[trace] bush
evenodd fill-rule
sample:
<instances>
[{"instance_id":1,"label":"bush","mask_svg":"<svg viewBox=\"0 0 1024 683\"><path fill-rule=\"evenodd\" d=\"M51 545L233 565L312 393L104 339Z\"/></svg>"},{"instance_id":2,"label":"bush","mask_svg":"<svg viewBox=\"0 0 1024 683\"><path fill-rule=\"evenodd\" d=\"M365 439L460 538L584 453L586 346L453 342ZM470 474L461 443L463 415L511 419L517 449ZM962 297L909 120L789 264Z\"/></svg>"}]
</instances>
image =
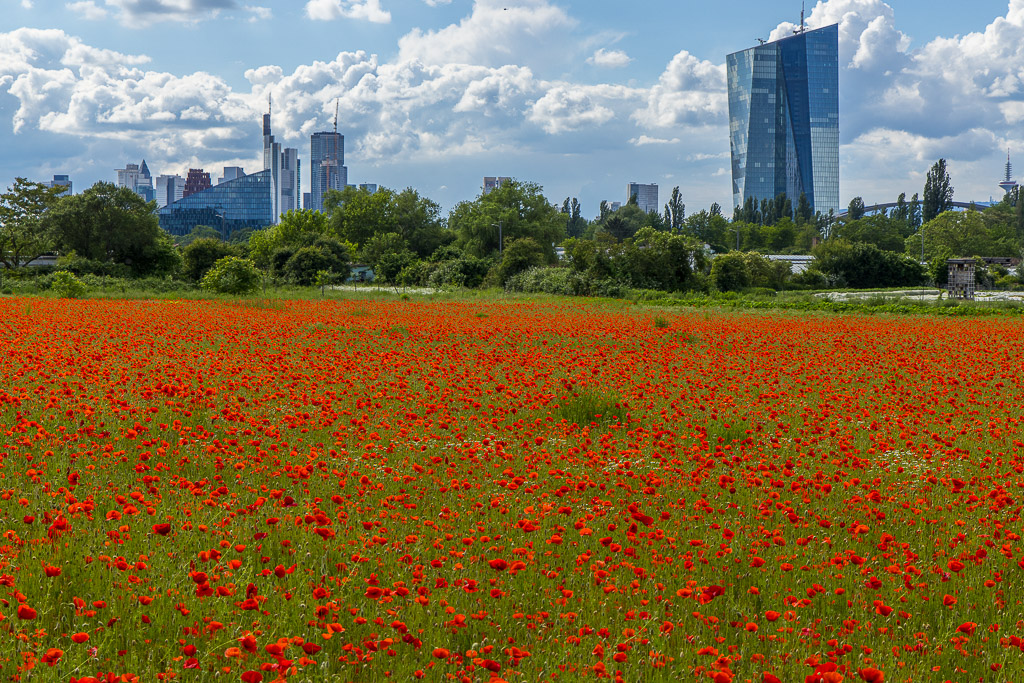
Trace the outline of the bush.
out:
<instances>
[{"instance_id":1,"label":"bush","mask_svg":"<svg viewBox=\"0 0 1024 683\"><path fill-rule=\"evenodd\" d=\"M184 277L192 281L200 281L213 264L224 257L234 255L232 247L219 239L207 238L199 238L191 241L189 245L182 250L182 270Z\"/></svg>"},{"instance_id":2,"label":"bush","mask_svg":"<svg viewBox=\"0 0 1024 683\"><path fill-rule=\"evenodd\" d=\"M219 260L208 270L201 282L203 289L226 294L246 294L254 292L259 288L261 277L253 262L247 259L229 256Z\"/></svg>"},{"instance_id":3,"label":"bush","mask_svg":"<svg viewBox=\"0 0 1024 683\"><path fill-rule=\"evenodd\" d=\"M543 293L576 296L583 296L589 294L590 285L585 276L568 268L548 267L534 267L511 276L505 283L506 292Z\"/></svg>"},{"instance_id":4,"label":"bush","mask_svg":"<svg viewBox=\"0 0 1024 683\"><path fill-rule=\"evenodd\" d=\"M51 285L51 290L55 292L61 298L67 298L74 299L81 298L86 293L86 285L73 274L67 271L59 271L53 274Z\"/></svg>"}]
</instances>

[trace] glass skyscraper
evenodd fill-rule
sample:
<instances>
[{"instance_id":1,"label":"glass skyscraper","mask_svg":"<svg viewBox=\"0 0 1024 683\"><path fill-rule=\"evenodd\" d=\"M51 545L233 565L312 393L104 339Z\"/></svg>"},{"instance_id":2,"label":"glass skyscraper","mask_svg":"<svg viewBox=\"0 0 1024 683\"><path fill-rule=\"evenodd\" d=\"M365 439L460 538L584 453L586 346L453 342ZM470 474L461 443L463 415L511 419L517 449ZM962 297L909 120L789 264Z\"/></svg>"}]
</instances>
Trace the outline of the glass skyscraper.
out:
<instances>
[{"instance_id":1,"label":"glass skyscraper","mask_svg":"<svg viewBox=\"0 0 1024 683\"><path fill-rule=\"evenodd\" d=\"M839 161L838 24L800 32L792 36L727 55L730 136L734 205L740 207L751 197L757 203L785 192L795 207L802 192L815 210L824 213L839 211Z\"/></svg>"},{"instance_id":2,"label":"glass skyscraper","mask_svg":"<svg viewBox=\"0 0 1024 683\"><path fill-rule=\"evenodd\" d=\"M311 183L310 202L305 208L323 211L323 199L328 190L343 190L347 184L347 168L344 164L344 136L336 132L316 132L311 135L310 176Z\"/></svg>"}]
</instances>

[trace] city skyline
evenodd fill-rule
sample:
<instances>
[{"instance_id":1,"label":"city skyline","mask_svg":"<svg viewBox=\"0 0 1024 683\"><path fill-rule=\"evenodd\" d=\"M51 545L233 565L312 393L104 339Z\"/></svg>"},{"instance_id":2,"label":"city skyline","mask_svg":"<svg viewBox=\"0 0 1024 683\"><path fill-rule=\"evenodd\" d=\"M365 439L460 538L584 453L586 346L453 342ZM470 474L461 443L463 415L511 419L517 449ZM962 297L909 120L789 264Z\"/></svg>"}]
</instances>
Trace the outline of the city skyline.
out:
<instances>
[{"instance_id":1,"label":"city skyline","mask_svg":"<svg viewBox=\"0 0 1024 683\"><path fill-rule=\"evenodd\" d=\"M584 4L543 0L455 2L316 0L298 3L264 2L260 8L231 0L188 0L189 13L175 12L182 2L20 0L0 25L0 127L10 152L0 159L0 185L20 176L43 180L66 173L79 189L114 177L111 170L145 158L156 173L184 175L188 168L259 167L257 113L264 113L268 94L274 98L276 128L284 146L299 149L301 189L310 189L309 134L330 129L336 104L340 105L338 132L348 137L350 182L415 188L447 208L480 192L480 178L489 172L539 182L552 202L578 196L587 216L595 215L601 199L618 197L627 180L681 187L688 211L731 202L725 55L750 46L756 37L773 40L789 34L799 20L799 8L740 1L729 13L702 8L659 7L656 18ZM979 3L929 12L922 1L891 6L877 0L829 0L807 8L809 29L839 21L841 103L841 207L857 194L870 203L921 190L927 170L937 157L947 157L958 199L983 201L996 196L1008 146L1015 158L1024 152L1014 133L1024 113L1016 65L1024 60L1024 0ZM159 4L167 10L158 16L144 11Z\"/></svg>"}]
</instances>

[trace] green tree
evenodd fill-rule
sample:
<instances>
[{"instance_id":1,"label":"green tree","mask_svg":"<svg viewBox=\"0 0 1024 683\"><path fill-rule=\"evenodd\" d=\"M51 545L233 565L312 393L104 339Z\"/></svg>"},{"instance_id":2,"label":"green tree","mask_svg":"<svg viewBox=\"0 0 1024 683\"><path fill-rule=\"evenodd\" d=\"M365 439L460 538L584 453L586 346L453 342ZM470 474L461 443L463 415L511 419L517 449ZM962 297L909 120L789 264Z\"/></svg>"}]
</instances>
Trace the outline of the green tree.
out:
<instances>
[{"instance_id":1,"label":"green tree","mask_svg":"<svg viewBox=\"0 0 1024 683\"><path fill-rule=\"evenodd\" d=\"M906 200L906 193L901 193L897 199L896 206L891 214L891 218L896 221L905 224L909 229L910 219L910 207Z\"/></svg>"},{"instance_id":2,"label":"green tree","mask_svg":"<svg viewBox=\"0 0 1024 683\"><path fill-rule=\"evenodd\" d=\"M284 265L283 272L290 281L301 286L309 286L315 284L321 271L327 272L331 270L332 260L330 254L323 250L312 246L308 246L297 249Z\"/></svg>"},{"instance_id":3,"label":"green tree","mask_svg":"<svg viewBox=\"0 0 1024 683\"><path fill-rule=\"evenodd\" d=\"M219 239L207 238L200 238L194 240L182 250L182 273L185 278L196 282L200 281L207 271L220 259L234 254L232 247Z\"/></svg>"},{"instance_id":4,"label":"green tree","mask_svg":"<svg viewBox=\"0 0 1024 683\"><path fill-rule=\"evenodd\" d=\"M502 259L498 267L498 278L502 285L514 275L529 268L543 265L546 260L544 249L531 237L521 237L509 243L503 252Z\"/></svg>"},{"instance_id":5,"label":"green tree","mask_svg":"<svg viewBox=\"0 0 1024 683\"><path fill-rule=\"evenodd\" d=\"M360 253L360 259L374 270L374 279L389 285L396 284L399 273L414 260L415 256L409 249L406 240L399 234L395 232L377 234L368 240Z\"/></svg>"},{"instance_id":6,"label":"green tree","mask_svg":"<svg viewBox=\"0 0 1024 683\"><path fill-rule=\"evenodd\" d=\"M336 238L336 234L332 229L325 214L312 210L292 210L283 214L278 224L254 232L250 235L249 244L250 257L260 268L270 268L272 258L277 251L284 249L293 252L303 247L311 246L317 240L325 237Z\"/></svg>"},{"instance_id":7,"label":"green tree","mask_svg":"<svg viewBox=\"0 0 1024 683\"><path fill-rule=\"evenodd\" d=\"M951 183L945 159L940 158L927 173L923 196L922 220L926 223L932 220L952 207L954 189Z\"/></svg>"},{"instance_id":8,"label":"green tree","mask_svg":"<svg viewBox=\"0 0 1024 683\"><path fill-rule=\"evenodd\" d=\"M618 253L616 271L622 279L630 283L633 287L666 291L685 291L693 288L693 269L701 270L704 266L704 255L702 246L690 237L657 230L648 226L639 230L634 237L623 244Z\"/></svg>"},{"instance_id":9,"label":"green tree","mask_svg":"<svg viewBox=\"0 0 1024 683\"><path fill-rule=\"evenodd\" d=\"M202 288L213 292L238 295L252 293L259 288L261 277L259 272L251 260L228 256L219 260L208 270L201 283Z\"/></svg>"},{"instance_id":10,"label":"green tree","mask_svg":"<svg viewBox=\"0 0 1024 683\"><path fill-rule=\"evenodd\" d=\"M918 229L922 225L921 204L916 192L912 197L908 207L908 222L910 227L914 230Z\"/></svg>"},{"instance_id":11,"label":"green tree","mask_svg":"<svg viewBox=\"0 0 1024 683\"><path fill-rule=\"evenodd\" d=\"M179 248L183 249L189 245L195 240L200 239L214 239L223 241L223 237L219 230L210 226L202 225L197 225L187 234L173 239ZM232 237L235 236L233 232Z\"/></svg>"},{"instance_id":12,"label":"green tree","mask_svg":"<svg viewBox=\"0 0 1024 683\"><path fill-rule=\"evenodd\" d=\"M751 275L743 252L733 251L717 255L712 261L710 278L715 288L719 291L740 291L750 286L751 282Z\"/></svg>"},{"instance_id":13,"label":"green tree","mask_svg":"<svg viewBox=\"0 0 1024 683\"><path fill-rule=\"evenodd\" d=\"M420 196L418 192L411 188L407 188L393 197L390 206L384 204L384 208L392 214L396 231L406 242L410 251L421 257L428 256L440 247L454 241L455 235L447 230L440 212L440 206L431 199ZM389 221L381 219L381 224Z\"/></svg>"},{"instance_id":14,"label":"green tree","mask_svg":"<svg viewBox=\"0 0 1024 683\"><path fill-rule=\"evenodd\" d=\"M924 283L925 273L923 266L915 260L902 254L881 250L872 244L860 243L852 243L837 239L830 239L820 245L814 250L815 260L815 268L830 278L834 285L856 288L871 288L897 286L915 286Z\"/></svg>"},{"instance_id":15,"label":"green tree","mask_svg":"<svg viewBox=\"0 0 1024 683\"><path fill-rule=\"evenodd\" d=\"M847 220L857 220L863 217L865 213L865 206L862 198L858 196L852 199L849 204L847 214Z\"/></svg>"},{"instance_id":16,"label":"green tree","mask_svg":"<svg viewBox=\"0 0 1024 683\"><path fill-rule=\"evenodd\" d=\"M931 261L939 251L945 249L957 257L986 256L1016 256L1019 248L1014 240L1007 234L1002 235L1000 240L994 237L981 213L974 211L947 211L920 227L923 233L925 260ZM912 235L905 240L905 252L910 255L921 255L921 235Z\"/></svg>"},{"instance_id":17,"label":"green tree","mask_svg":"<svg viewBox=\"0 0 1024 683\"><path fill-rule=\"evenodd\" d=\"M124 264L136 275L171 274L181 265L180 257L169 235L159 227L155 202L146 202L131 189L100 182L80 194L61 198L44 216L44 222L54 236L57 248L64 252L73 251L80 256L95 262Z\"/></svg>"},{"instance_id":18,"label":"green tree","mask_svg":"<svg viewBox=\"0 0 1024 683\"><path fill-rule=\"evenodd\" d=\"M806 193L801 192L798 202L794 218L797 225L804 225L813 222L814 218L814 211L807 197Z\"/></svg>"},{"instance_id":19,"label":"green tree","mask_svg":"<svg viewBox=\"0 0 1024 683\"><path fill-rule=\"evenodd\" d=\"M394 192L387 188L380 188L375 192L360 188L347 187L340 191L332 190L325 195L324 208L328 214L331 231L341 239L345 240L360 248L374 235L401 231L395 206L397 198ZM420 207L423 212L429 214L430 210L426 207ZM414 206L417 195L411 198ZM413 195L414 191L407 191Z\"/></svg>"},{"instance_id":20,"label":"green tree","mask_svg":"<svg viewBox=\"0 0 1024 683\"><path fill-rule=\"evenodd\" d=\"M29 263L54 248L54 238L44 221L44 214L60 200L58 195L66 190L61 186L50 188L45 185L19 177L7 191L0 195L0 263L10 269L16 269Z\"/></svg>"},{"instance_id":21,"label":"green tree","mask_svg":"<svg viewBox=\"0 0 1024 683\"><path fill-rule=\"evenodd\" d=\"M457 243L466 252L479 258L487 257L500 251L502 247L499 240L503 238L505 247L518 239L529 237L541 248L547 262L553 263L555 259L554 246L564 241L566 222L558 207L549 203L542 193L542 188L535 183L512 180L486 194L482 194L472 201L461 202L452 211L449 218L449 225L457 235Z\"/></svg>"},{"instance_id":22,"label":"green tree","mask_svg":"<svg viewBox=\"0 0 1024 683\"><path fill-rule=\"evenodd\" d=\"M685 220L685 208L679 186L675 186L672 191L669 201L665 206L664 215L664 221L671 232L678 232L683 229Z\"/></svg>"},{"instance_id":23,"label":"green tree","mask_svg":"<svg viewBox=\"0 0 1024 683\"><path fill-rule=\"evenodd\" d=\"M837 225L833 232L833 238L845 240L852 243L859 242L872 244L882 250L900 252L905 251L905 241L906 237L901 230L906 224L891 218L879 214L865 217L855 220L847 220Z\"/></svg>"}]
</instances>

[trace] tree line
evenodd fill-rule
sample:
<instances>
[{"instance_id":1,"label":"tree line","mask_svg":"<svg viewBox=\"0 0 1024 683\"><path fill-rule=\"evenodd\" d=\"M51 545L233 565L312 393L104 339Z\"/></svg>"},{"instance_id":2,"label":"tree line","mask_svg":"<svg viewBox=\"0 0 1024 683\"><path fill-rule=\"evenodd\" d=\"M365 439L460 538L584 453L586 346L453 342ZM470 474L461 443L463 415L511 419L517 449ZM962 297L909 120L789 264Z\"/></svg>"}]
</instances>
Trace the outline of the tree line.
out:
<instances>
[{"instance_id":1,"label":"tree line","mask_svg":"<svg viewBox=\"0 0 1024 683\"><path fill-rule=\"evenodd\" d=\"M128 277L158 276L242 291L266 282L322 287L368 276L388 286L499 287L521 291L615 295L627 288L671 291L900 286L944 282L945 260L952 256L1019 256L1024 242L1024 202L1016 189L998 204L981 211L952 212L953 188L944 158L929 170L922 196L900 194L891 210L867 215L862 198L853 198L844 217L813 212L806 195L747 201L727 220L718 204L688 215L679 186L673 189L662 211L643 212L634 197L614 211L603 201L597 217L584 219L578 199L567 196L560 206L549 202L536 182L512 181L457 205L445 216L437 203L413 189L371 191L351 187L325 195L325 211L288 211L277 225L225 235L206 225L174 240L160 229L154 206L127 189L100 182L79 195L60 196L63 190L19 178L0 198L0 262L13 273L44 253L59 253L58 267L73 273ZM767 254L815 256L812 270L794 275L785 262L768 260ZM990 283L1016 287L1021 278L998 269L982 268Z\"/></svg>"}]
</instances>

